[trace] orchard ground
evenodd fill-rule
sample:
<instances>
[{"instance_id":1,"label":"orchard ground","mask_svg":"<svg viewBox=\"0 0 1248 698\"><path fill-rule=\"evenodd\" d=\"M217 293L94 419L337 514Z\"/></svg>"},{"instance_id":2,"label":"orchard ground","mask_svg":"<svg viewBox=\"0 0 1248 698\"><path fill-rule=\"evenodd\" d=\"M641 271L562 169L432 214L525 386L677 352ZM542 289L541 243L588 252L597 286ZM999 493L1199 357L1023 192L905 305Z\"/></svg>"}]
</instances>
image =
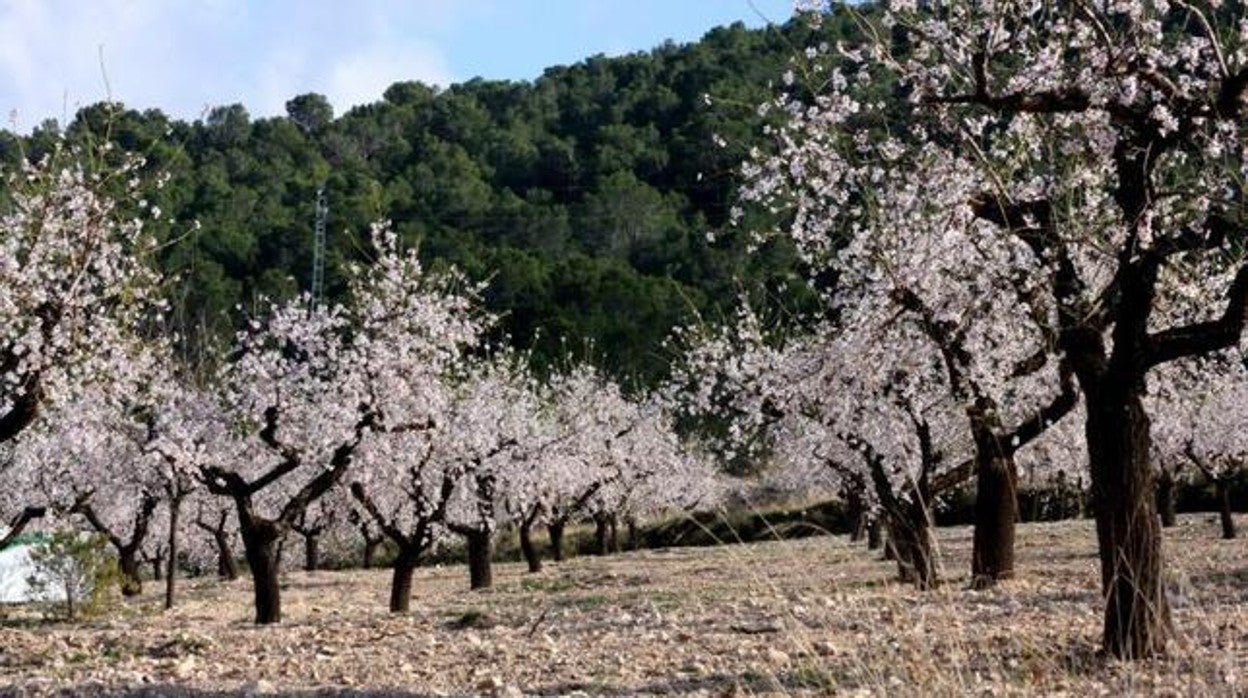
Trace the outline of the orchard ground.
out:
<instances>
[{"instance_id":1,"label":"orchard ground","mask_svg":"<svg viewBox=\"0 0 1248 698\"><path fill-rule=\"evenodd\" d=\"M1248 692L1248 542L1219 539L1215 516L1183 515L1177 527L1166 531L1165 551L1178 638L1166 658L1129 664L1099 658L1101 609L1095 537L1090 520L1021 525L1018 551L1020 578L983 592L967 591L971 530L964 527L938 529L946 583L926 594L893 582L896 567L842 536L742 545L645 551L600 558L580 557L528 575L521 564L500 564L494 589L470 593L462 566L419 569L412 613L399 617L386 613L389 575L383 570L293 573L286 578L285 622L276 627L254 627L247 580L226 584L207 579L188 582L182 604L162 614L155 583L138 602L77 626L36 622L11 609L0 629L0 695L108 694L199 695L216 691L332 695L345 688L366 695L670 694L725 695L805 694L888 695L1244 695Z\"/></svg>"}]
</instances>

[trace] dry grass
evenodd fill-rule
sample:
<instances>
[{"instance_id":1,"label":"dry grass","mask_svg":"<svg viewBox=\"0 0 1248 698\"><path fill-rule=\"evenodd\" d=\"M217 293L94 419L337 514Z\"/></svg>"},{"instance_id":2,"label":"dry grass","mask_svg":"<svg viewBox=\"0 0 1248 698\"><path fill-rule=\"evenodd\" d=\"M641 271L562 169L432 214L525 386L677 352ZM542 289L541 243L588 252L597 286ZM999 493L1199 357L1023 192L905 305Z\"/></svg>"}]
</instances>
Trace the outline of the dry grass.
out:
<instances>
[{"instance_id":1,"label":"dry grass","mask_svg":"<svg viewBox=\"0 0 1248 698\"><path fill-rule=\"evenodd\" d=\"M388 575L383 571L292 574L284 598L287 622L276 628L251 626L248 583L191 582L180 609L159 613L155 588L138 604L87 625L22 625L12 619L0 631L0 693L100 692L193 695L213 691L304 692L341 687L407 694L653 694L754 695L770 694L913 695L1248 695L1248 543L1219 540L1211 516L1187 516L1166 535L1178 637L1166 659L1130 664L1101 660L1095 653L1100 617L1094 539L1090 522L1024 525L1019 537L1020 578L989 592L966 591L970 530L941 529L946 585L925 594L892 583L894 567L842 538L626 554L606 559L578 559L530 576L518 565L500 565L494 590L469 593L463 568L420 570L412 614L396 618L386 613Z\"/></svg>"}]
</instances>

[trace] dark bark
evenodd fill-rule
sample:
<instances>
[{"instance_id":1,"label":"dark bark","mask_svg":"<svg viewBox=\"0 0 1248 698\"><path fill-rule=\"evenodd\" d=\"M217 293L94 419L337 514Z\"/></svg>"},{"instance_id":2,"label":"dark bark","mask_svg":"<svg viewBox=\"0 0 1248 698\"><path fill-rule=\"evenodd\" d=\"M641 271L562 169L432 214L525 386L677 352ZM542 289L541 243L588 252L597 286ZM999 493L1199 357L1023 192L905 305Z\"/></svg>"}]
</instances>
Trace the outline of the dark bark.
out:
<instances>
[{"instance_id":1,"label":"dark bark","mask_svg":"<svg viewBox=\"0 0 1248 698\"><path fill-rule=\"evenodd\" d=\"M935 554L932 544L931 518L926 506L919 502L907 502L905 506L888 512L888 548L894 551L899 573L899 578L902 582L911 583L921 590L933 589L939 582Z\"/></svg>"},{"instance_id":2,"label":"dark bark","mask_svg":"<svg viewBox=\"0 0 1248 698\"><path fill-rule=\"evenodd\" d=\"M882 550L881 561L898 561L898 556L897 551L891 534L886 528L882 533Z\"/></svg>"},{"instance_id":3,"label":"dark bark","mask_svg":"<svg viewBox=\"0 0 1248 698\"><path fill-rule=\"evenodd\" d=\"M389 608L392 613L409 613L413 586L414 573L420 557L411 550L401 550L394 562L393 569Z\"/></svg>"},{"instance_id":4,"label":"dark bark","mask_svg":"<svg viewBox=\"0 0 1248 698\"><path fill-rule=\"evenodd\" d=\"M608 548L609 553L613 554L617 554L621 551L618 531L618 517L614 514L609 517L608 523L609 527Z\"/></svg>"},{"instance_id":5,"label":"dark bark","mask_svg":"<svg viewBox=\"0 0 1248 698\"><path fill-rule=\"evenodd\" d=\"M197 515L194 524L212 536L217 554L217 572L219 577L228 581L232 581L238 578L239 574L237 565L230 544L230 537L227 526L228 522L228 512L223 510L216 521L211 523L204 520L202 509Z\"/></svg>"},{"instance_id":6,"label":"dark bark","mask_svg":"<svg viewBox=\"0 0 1248 698\"><path fill-rule=\"evenodd\" d=\"M44 392L40 374L27 374L21 382L21 389L13 393L13 402L7 412L0 414L0 445L15 438L38 417L44 397ZM0 374L8 373L9 369L15 369L20 361L19 357L11 351L6 351L0 361ZM44 323L45 338L50 339L50 326Z\"/></svg>"},{"instance_id":7,"label":"dark bark","mask_svg":"<svg viewBox=\"0 0 1248 698\"><path fill-rule=\"evenodd\" d=\"M162 581L164 578L164 570L165 560L164 556L158 555L149 559L148 562L152 568L152 576L154 581Z\"/></svg>"},{"instance_id":8,"label":"dark bark","mask_svg":"<svg viewBox=\"0 0 1248 698\"><path fill-rule=\"evenodd\" d=\"M281 619L281 608L279 578L280 561L279 556L279 542L282 532L271 522L257 520L243 525L242 532L247 563L253 579L254 592L255 622L262 625L279 623Z\"/></svg>"},{"instance_id":9,"label":"dark bark","mask_svg":"<svg viewBox=\"0 0 1248 698\"><path fill-rule=\"evenodd\" d=\"M850 543L861 541L868 525L866 518L867 514L865 504L862 497L856 487L844 493L844 497L846 505L846 520Z\"/></svg>"},{"instance_id":10,"label":"dark bark","mask_svg":"<svg viewBox=\"0 0 1248 698\"><path fill-rule=\"evenodd\" d=\"M1230 484L1226 477L1220 477L1215 482L1215 492L1218 500L1222 535L1222 539L1235 539L1237 534L1230 506Z\"/></svg>"},{"instance_id":11,"label":"dark bark","mask_svg":"<svg viewBox=\"0 0 1248 698\"><path fill-rule=\"evenodd\" d=\"M978 467L972 559L972 587L985 589L1000 580L1014 577L1014 555L1016 522L1018 518L1017 489L1017 477L1013 458L999 454L994 458L989 452L985 462Z\"/></svg>"},{"instance_id":12,"label":"dark bark","mask_svg":"<svg viewBox=\"0 0 1248 698\"><path fill-rule=\"evenodd\" d=\"M218 554L218 574L223 580L232 581L238 579L239 575L239 570L233 553L230 544L228 534L223 531L214 534L214 538Z\"/></svg>"},{"instance_id":13,"label":"dark bark","mask_svg":"<svg viewBox=\"0 0 1248 698\"><path fill-rule=\"evenodd\" d=\"M519 527L519 536L521 551L526 562L530 573L539 573L542 569L542 564L540 555L532 540L532 522L527 521L523 521Z\"/></svg>"},{"instance_id":14,"label":"dark bark","mask_svg":"<svg viewBox=\"0 0 1248 698\"><path fill-rule=\"evenodd\" d=\"M118 550L118 568L121 576L120 585L121 594L125 597L133 597L142 593L142 586L139 558L135 549L127 547Z\"/></svg>"},{"instance_id":15,"label":"dark bark","mask_svg":"<svg viewBox=\"0 0 1248 698\"><path fill-rule=\"evenodd\" d=\"M638 528L636 520L630 517L628 518L626 523L627 529L627 546L630 551L635 551L639 549L640 541L639 542Z\"/></svg>"},{"instance_id":16,"label":"dark bark","mask_svg":"<svg viewBox=\"0 0 1248 698\"><path fill-rule=\"evenodd\" d=\"M872 484L879 500L887 534L885 549L886 560L890 554L897 560L901 582L912 583L922 590L934 588L938 583L937 563L932 542L932 521L928 502L931 496L929 476L942 459L933 442L930 425L912 408L909 415L919 444L921 471L913 486L901 498L895 492L884 466L883 457L868 441L855 436L843 437L849 445L860 453L866 463Z\"/></svg>"},{"instance_id":17,"label":"dark bark","mask_svg":"<svg viewBox=\"0 0 1248 698\"><path fill-rule=\"evenodd\" d=\"M313 534L304 536L304 550L305 556L304 569L308 572L313 572L320 569L319 546L320 535Z\"/></svg>"},{"instance_id":18,"label":"dark bark","mask_svg":"<svg viewBox=\"0 0 1248 698\"><path fill-rule=\"evenodd\" d=\"M1174 479L1168 468L1162 467L1157 482L1157 506L1163 528L1169 528L1176 525L1176 505L1174 493L1175 485Z\"/></svg>"},{"instance_id":19,"label":"dark bark","mask_svg":"<svg viewBox=\"0 0 1248 698\"><path fill-rule=\"evenodd\" d=\"M474 531L466 534L469 570L470 574L470 588L474 590L492 587L492 566L493 546L492 535L488 532Z\"/></svg>"},{"instance_id":20,"label":"dark bark","mask_svg":"<svg viewBox=\"0 0 1248 698\"><path fill-rule=\"evenodd\" d=\"M178 530L181 511L181 496L170 499L170 512L168 534L168 564L165 582L165 609L172 609L175 602L176 590L177 562L179 553L178 540Z\"/></svg>"},{"instance_id":21,"label":"dark bark","mask_svg":"<svg viewBox=\"0 0 1248 698\"><path fill-rule=\"evenodd\" d=\"M558 520L550 523L547 527L550 541L550 549L552 559L557 562L561 562L565 559L563 542L564 540L565 522Z\"/></svg>"},{"instance_id":22,"label":"dark bark","mask_svg":"<svg viewBox=\"0 0 1248 698\"><path fill-rule=\"evenodd\" d=\"M1102 589L1106 599L1103 633L1103 646L1110 655L1122 658L1143 658L1162 653L1171 628L1169 605L1163 588L1160 525L1155 505L1155 485L1149 457L1149 421L1140 398L1139 388L1123 381L1115 383L1107 380L1102 390L1088 393L1087 439L1093 480L1092 492L1101 558Z\"/></svg>"},{"instance_id":23,"label":"dark bark","mask_svg":"<svg viewBox=\"0 0 1248 698\"><path fill-rule=\"evenodd\" d=\"M380 544L380 539L365 538L362 559L362 567L365 569L370 569L374 566L376 551Z\"/></svg>"},{"instance_id":24,"label":"dark bark","mask_svg":"<svg viewBox=\"0 0 1248 698\"><path fill-rule=\"evenodd\" d=\"M875 516L871 516L868 521L867 526L867 546L868 550L875 550L880 548L882 544L882 535L881 524L879 518Z\"/></svg>"},{"instance_id":25,"label":"dark bark","mask_svg":"<svg viewBox=\"0 0 1248 698\"><path fill-rule=\"evenodd\" d=\"M594 517L595 527L595 555L604 556L609 553L609 524L605 516L598 515Z\"/></svg>"}]
</instances>

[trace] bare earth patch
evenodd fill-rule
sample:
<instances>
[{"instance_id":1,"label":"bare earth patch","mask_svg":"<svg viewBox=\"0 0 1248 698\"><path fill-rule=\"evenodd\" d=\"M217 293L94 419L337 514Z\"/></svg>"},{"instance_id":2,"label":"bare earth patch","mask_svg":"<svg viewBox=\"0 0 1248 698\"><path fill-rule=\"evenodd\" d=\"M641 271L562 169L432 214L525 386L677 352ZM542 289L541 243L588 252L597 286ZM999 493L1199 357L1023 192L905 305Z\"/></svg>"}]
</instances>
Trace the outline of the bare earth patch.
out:
<instances>
[{"instance_id":1,"label":"bare earth patch","mask_svg":"<svg viewBox=\"0 0 1248 698\"><path fill-rule=\"evenodd\" d=\"M463 568L420 569L412 613L399 617L386 613L387 571L291 573L283 597L286 622L277 627L253 627L248 582L188 581L180 608L162 614L154 584L139 601L107 618L79 625L29 624L12 617L0 627L0 695L212 695L218 692L380 695L661 694L740 695L792 694L904 695L1248 695L1248 542L1219 540L1212 516L1192 515L1167 532L1166 547L1178 639L1169 658L1131 665L1101 660L1095 653L1101 619L1093 528L1088 521L1020 526L1020 577L986 593L966 590L971 532L966 527L940 530L946 584L926 594L893 583L894 566L840 537L702 549L681 549L575 559L530 576L521 565L499 565L494 590L469 593Z\"/></svg>"}]
</instances>

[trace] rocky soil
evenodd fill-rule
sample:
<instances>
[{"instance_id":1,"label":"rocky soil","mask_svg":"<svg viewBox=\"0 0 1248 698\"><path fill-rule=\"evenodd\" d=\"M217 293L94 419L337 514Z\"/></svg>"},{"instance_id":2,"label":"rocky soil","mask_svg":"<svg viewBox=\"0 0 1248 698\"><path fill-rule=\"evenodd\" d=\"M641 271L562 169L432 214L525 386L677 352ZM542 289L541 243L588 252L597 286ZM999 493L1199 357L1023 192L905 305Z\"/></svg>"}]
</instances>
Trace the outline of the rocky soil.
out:
<instances>
[{"instance_id":1,"label":"rocky soil","mask_svg":"<svg viewBox=\"0 0 1248 698\"><path fill-rule=\"evenodd\" d=\"M638 694L753 695L1139 695L1248 696L1248 541L1219 541L1212 516L1183 517L1180 526L1166 533L1177 637L1171 657L1131 665L1100 659L1095 652L1100 620L1094 535L1089 521L1021 526L1019 546L1020 578L985 593L966 590L970 529L941 529L946 584L925 594L893 583L894 566L841 537L737 546L653 551L571 560L531 576L519 565L499 565L494 590L468 592L466 570L455 567L419 571L412 613L402 616L387 614L388 575L384 570L289 574L283 600L286 623L261 629L251 625L248 582L188 581L179 608L161 613L157 588L100 619L73 625L32 620L22 609L9 609L0 626L0 695L217 695L238 693L296 695L634 695Z\"/></svg>"}]
</instances>

